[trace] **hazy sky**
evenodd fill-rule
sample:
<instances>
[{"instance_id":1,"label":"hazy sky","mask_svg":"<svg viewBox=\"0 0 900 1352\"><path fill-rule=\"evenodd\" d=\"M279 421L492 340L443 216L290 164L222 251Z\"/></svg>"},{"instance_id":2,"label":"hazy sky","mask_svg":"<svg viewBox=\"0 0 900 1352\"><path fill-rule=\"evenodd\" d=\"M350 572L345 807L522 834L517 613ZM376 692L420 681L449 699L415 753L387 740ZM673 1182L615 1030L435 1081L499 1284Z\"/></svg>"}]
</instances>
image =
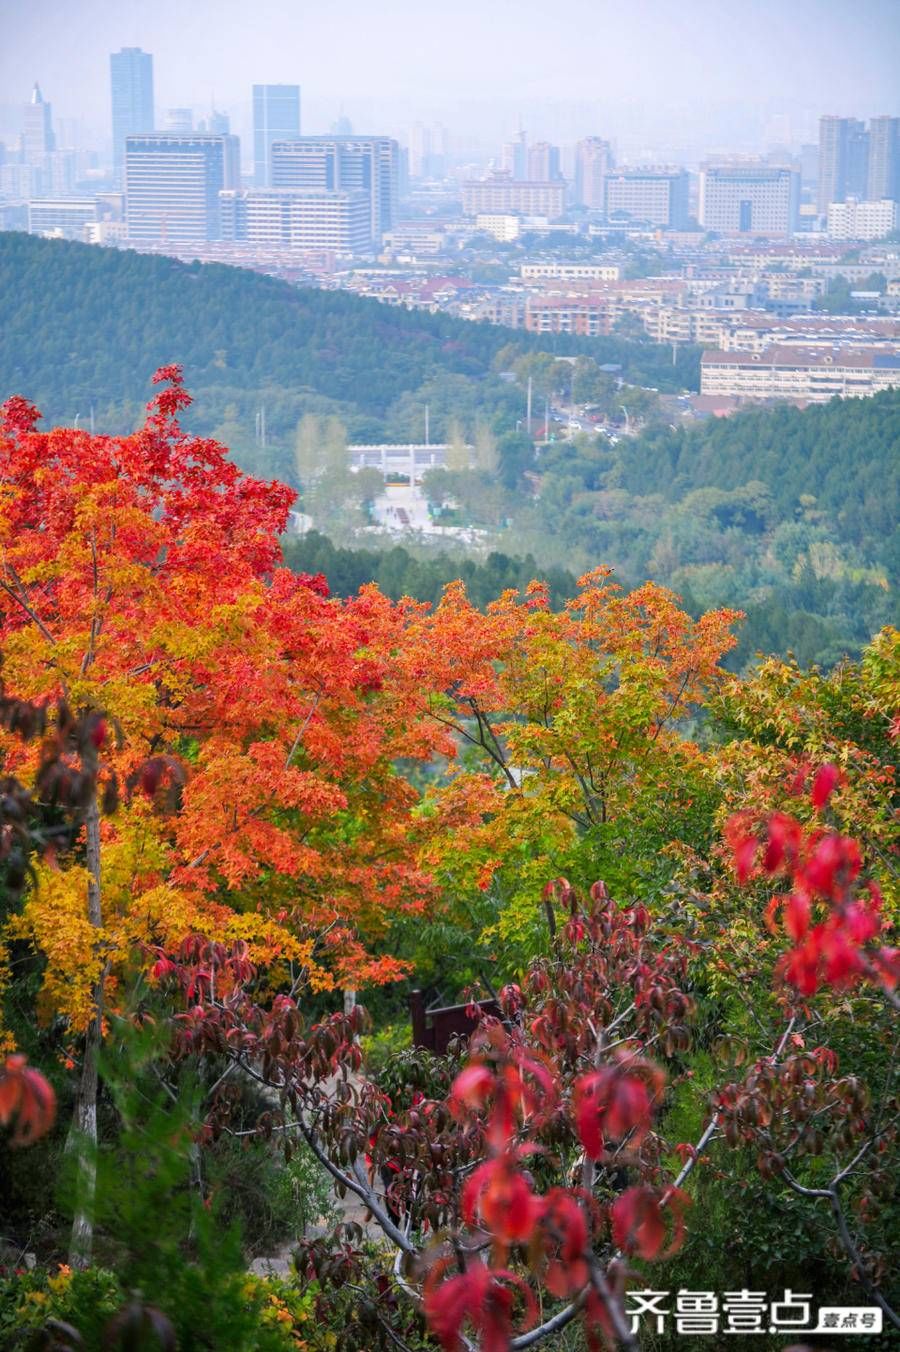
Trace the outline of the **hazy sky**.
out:
<instances>
[{"instance_id":1,"label":"hazy sky","mask_svg":"<svg viewBox=\"0 0 900 1352\"><path fill-rule=\"evenodd\" d=\"M320 131L342 103L360 131L395 130L419 117L439 117L461 132L506 133L520 111L530 132L562 138L589 130L674 143L702 132L713 146L750 127L759 138L774 116L788 113L791 134L806 134L819 113L900 113L900 0L447 0L130 0L0 0L0 101L8 109L26 100L36 78L58 117L79 117L101 134L109 122L109 51L135 44L154 54L157 110L186 105L203 112L212 100L233 114L242 131L252 82L297 82L303 87L305 131Z\"/></svg>"}]
</instances>

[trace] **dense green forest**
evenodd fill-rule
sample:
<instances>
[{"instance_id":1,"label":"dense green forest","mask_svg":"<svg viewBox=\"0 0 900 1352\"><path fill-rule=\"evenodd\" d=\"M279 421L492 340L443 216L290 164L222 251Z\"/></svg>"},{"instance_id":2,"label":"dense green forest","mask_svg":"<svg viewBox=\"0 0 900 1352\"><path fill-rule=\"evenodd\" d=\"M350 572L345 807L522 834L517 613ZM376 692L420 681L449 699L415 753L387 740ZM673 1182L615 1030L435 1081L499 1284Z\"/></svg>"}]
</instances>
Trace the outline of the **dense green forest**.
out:
<instances>
[{"instance_id":1,"label":"dense green forest","mask_svg":"<svg viewBox=\"0 0 900 1352\"><path fill-rule=\"evenodd\" d=\"M507 589L523 590L537 576L549 586L551 604L557 609L575 593L576 578L567 569L556 567L542 569L531 554L516 558L499 552L491 552L484 561L442 553L419 557L399 545L385 549L359 549L336 546L325 536L314 530L301 537L289 539L284 548L286 562L296 571L324 575L332 594L345 597L354 595L363 585L373 582L394 601L406 596L435 605L445 586L456 579L462 579L472 602L483 609Z\"/></svg>"},{"instance_id":2,"label":"dense green forest","mask_svg":"<svg viewBox=\"0 0 900 1352\"><path fill-rule=\"evenodd\" d=\"M829 665L858 652L881 626L896 621L900 558L896 463L900 440L900 392L887 392L873 399L841 401L803 411L785 407L748 411L681 430L653 422L637 438L621 438L617 444L583 435L520 457L504 461L507 440L515 451L523 437L501 440L498 473L476 468L430 471L425 486L435 505L454 501L456 520L483 527L496 550L482 566L461 558L400 549L336 549L316 533L289 547L293 566L323 573L342 595L373 578L394 597L407 593L433 602L444 582L463 575L477 604L497 586L521 586L532 568L563 595L567 586L558 577L576 575L602 563L612 565L623 585L637 585L649 577L675 589L693 614L722 604L745 610L739 648L727 660L743 669L758 651L795 654L801 662Z\"/></svg>"},{"instance_id":3,"label":"dense green forest","mask_svg":"<svg viewBox=\"0 0 900 1352\"><path fill-rule=\"evenodd\" d=\"M353 440L403 440L423 436L425 404L430 407L432 436L439 440L453 417L470 436L477 421L502 434L523 416L523 393L494 370L494 358L511 342L522 354L548 348L560 354L582 353L621 366L628 381L669 390L698 386L698 349L684 351L673 368L670 349L616 339L552 338L392 307L343 292L307 290L247 270L219 265L187 265L172 259L8 233L0 234L0 398L20 392L37 404L49 422L86 424L92 407L97 430L128 431L140 420L152 372L163 363L180 362L195 401L189 421L194 430L222 437L248 469L288 478L296 423L305 414L339 414ZM268 444L261 446L255 430L257 411L264 406Z\"/></svg>"}]
</instances>

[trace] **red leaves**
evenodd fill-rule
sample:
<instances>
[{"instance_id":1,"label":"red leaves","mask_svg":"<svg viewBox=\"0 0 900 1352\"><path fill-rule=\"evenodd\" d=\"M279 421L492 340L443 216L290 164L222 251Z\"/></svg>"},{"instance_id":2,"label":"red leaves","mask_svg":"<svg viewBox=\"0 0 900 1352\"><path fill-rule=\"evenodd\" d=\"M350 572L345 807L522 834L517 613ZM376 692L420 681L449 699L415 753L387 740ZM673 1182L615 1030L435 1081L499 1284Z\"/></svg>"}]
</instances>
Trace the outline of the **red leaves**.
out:
<instances>
[{"instance_id":1,"label":"red leaves","mask_svg":"<svg viewBox=\"0 0 900 1352\"><path fill-rule=\"evenodd\" d=\"M512 1316L517 1292L524 1304L523 1327L528 1328L535 1322L537 1310L533 1295L523 1280L503 1269L489 1269L477 1257L469 1262L465 1271L443 1280L450 1260L441 1260L432 1267L425 1285L424 1306L428 1323L445 1352L459 1352L464 1347L460 1337L464 1323L468 1320L478 1336L480 1352L508 1352L512 1329Z\"/></svg>"},{"instance_id":2,"label":"red leaves","mask_svg":"<svg viewBox=\"0 0 900 1352\"><path fill-rule=\"evenodd\" d=\"M738 881L746 884L758 869L769 876L784 874L793 886L787 897L772 897L764 913L765 926L774 934L777 912L781 910L783 930L795 946L780 961L778 972L803 995L814 995L823 983L841 988L866 977L892 990L898 978L896 959L889 948L876 949L871 945L881 931L881 897L876 885L869 880L859 889L862 860L861 848L855 839L818 827L806 828L795 817L776 811L760 822L745 813L734 815L725 826L725 840L731 852ZM815 775L810 793L813 809L822 812L842 778L838 768L828 762ZM814 912L826 907L825 918L814 924Z\"/></svg>"},{"instance_id":3,"label":"red leaves","mask_svg":"<svg viewBox=\"0 0 900 1352\"><path fill-rule=\"evenodd\" d=\"M477 1111L491 1104L486 1129L487 1142L494 1153L504 1152L511 1141L517 1121L537 1111L549 1111L555 1102L556 1090L552 1077L540 1062L521 1053L511 1057L504 1045L503 1035L495 1027L476 1034L472 1045L481 1044L485 1054L493 1057L496 1066L494 1070L483 1060L472 1061L456 1078L451 1089L450 1100L457 1114L463 1106Z\"/></svg>"},{"instance_id":4,"label":"red leaves","mask_svg":"<svg viewBox=\"0 0 900 1352\"><path fill-rule=\"evenodd\" d=\"M541 1207L524 1176L516 1167L513 1158L508 1154L486 1161L467 1180L462 1196L462 1214L468 1225L479 1219L495 1238L505 1245L527 1241L533 1232Z\"/></svg>"},{"instance_id":5,"label":"red leaves","mask_svg":"<svg viewBox=\"0 0 900 1352\"><path fill-rule=\"evenodd\" d=\"M42 416L35 406L21 396L16 395L5 401L0 407L0 429L16 435L25 435L34 431L37 423Z\"/></svg>"},{"instance_id":6,"label":"red leaves","mask_svg":"<svg viewBox=\"0 0 900 1352\"><path fill-rule=\"evenodd\" d=\"M646 1060L624 1052L612 1063L575 1081L574 1104L577 1130L588 1158L598 1160L605 1149L605 1139L621 1140L631 1133L633 1143L637 1145L650 1129L653 1105L661 1098L664 1081L663 1072Z\"/></svg>"},{"instance_id":7,"label":"red leaves","mask_svg":"<svg viewBox=\"0 0 900 1352\"><path fill-rule=\"evenodd\" d=\"M827 763L820 768L815 776L811 792L811 798L814 808L820 812L828 804L830 797L840 780L840 772L834 764Z\"/></svg>"},{"instance_id":8,"label":"red leaves","mask_svg":"<svg viewBox=\"0 0 900 1352\"><path fill-rule=\"evenodd\" d=\"M674 1188L665 1195L665 1206L662 1197L654 1188L638 1186L628 1189L617 1198L612 1209L612 1233L615 1244L625 1252L650 1260L669 1257L680 1248L684 1235L683 1213L689 1202L687 1195ZM672 1217L672 1231L668 1246L664 1248L667 1236L666 1213Z\"/></svg>"},{"instance_id":9,"label":"red leaves","mask_svg":"<svg viewBox=\"0 0 900 1352\"><path fill-rule=\"evenodd\" d=\"M471 1063L458 1074L452 1086L451 1097L458 1100L473 1110L483 1108L495 1086L495 1077L489 1068L484 1063Z\"/></svg>"},{"instance_id":10,"label":"red leaves","mask_svg":"<svg viewBox=\"0 0 900 1352\"><path fill-rule=\"evenodd\" d=\"M11 1146L25 1146L31 1144L51 1129L55 1118L56 1100L53 1088L40 1072L28 1067L25 1056L19 1054L7 1056L5 1067L0 1072L0 1124L6 1127L14 1118L16 1123L10 1142Z\"/></svg>"},{"instance_id":11,"label":"red leaves","mask_svg":"<svg viewBox=\"0 0 900 1352\"><path fill-rule=\"evenodd\" d=\"M548 1262L544 1275L544 1285L556 1298L567 1299L584 1286L588 1276L588 1266L585 1257L589 1239L589 1229L585 1210L573 1194L561 1188L553 1188L543 1199L541 1225Z\"/></svg>"}]
</instances>

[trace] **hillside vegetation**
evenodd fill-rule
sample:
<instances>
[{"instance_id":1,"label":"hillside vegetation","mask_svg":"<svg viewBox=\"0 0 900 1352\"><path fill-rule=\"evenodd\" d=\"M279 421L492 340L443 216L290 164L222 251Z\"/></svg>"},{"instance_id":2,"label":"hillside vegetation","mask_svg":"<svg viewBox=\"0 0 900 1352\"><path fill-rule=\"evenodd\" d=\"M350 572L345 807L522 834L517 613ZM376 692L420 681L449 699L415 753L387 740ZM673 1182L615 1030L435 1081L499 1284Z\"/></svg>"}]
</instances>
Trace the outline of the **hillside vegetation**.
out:
<instances>
[{"instance_id":1,"label":"hillside vegetation","mask_svg":"<svg viewBox=\"0 0 900 1352\"><path fill-rule=\"evenodd\" d=\"M195 402L189 421L193 429L222 436L245 465L262 473L286 475L296 423L305 414L339 414L353 439L398 440L423 436L425 403L430 406L432 435L439 440L453 417L470 436L477 421L502 434L523 416L523 396L493 369L494 358L511 343L523 353L540 349L592 355L597 361L618 363L630 381L667 389L697 387L698 350L687 350L673 369L669 348L614 339L549 338L393 307L342 292L307 290L246 270L220 265L187 265L172 259L6 233L0 235L0 399L21 392L38 404L48 421L86 423L93 405L97 429L122 432L137 424L147 399L149 376L160 364L181 362ZM255 415L264 405L268 446L255 444Z\"/></svg>"}]
</instances>

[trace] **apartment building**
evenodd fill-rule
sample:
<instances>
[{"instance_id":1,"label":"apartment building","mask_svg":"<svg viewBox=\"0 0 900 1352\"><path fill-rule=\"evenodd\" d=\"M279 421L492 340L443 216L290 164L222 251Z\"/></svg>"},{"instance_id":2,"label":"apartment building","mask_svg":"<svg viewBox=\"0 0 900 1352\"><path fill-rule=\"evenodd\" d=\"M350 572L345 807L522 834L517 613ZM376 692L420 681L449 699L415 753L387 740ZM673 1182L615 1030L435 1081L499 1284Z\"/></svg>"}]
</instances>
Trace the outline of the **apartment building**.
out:
<instances>
[{"instance_id":1,"label":"apartment building","mask_svg":"<svg viewBox=\"0 0 900 1352\"><path fill-rule=\"evenodd\" d=\"M371 250L371 205L369 194L315 189L254 188L242 190L228 190L220 193L221 238L225 241L243 241L265 247L284 247L294 250L323 250L349 254L365 253Z\"/></svg>"},{"instance_id":2,"label":"apartment building","mask_svg":"<svg viewBox=\"0 0 900 1352\"><path fill-rule=\"evenodd\" d=\"M195 133L152 132L127 136L125 146L125 179L127 231L129 240L140 243L161 240L177 244L217 240L220 236L219 195L222 190L239 187L240 178L239 141L236 136Z\"/></svg>"},{"instance_id":3,"label":"apartment building","mask_svg":"<svg viewBox=\"0 0 900 1352\"><path fill-rule=\"evenodd\" d=\"M761 352L705 351L701 363L701 395L728 395L751 401L782 399L805 403L823 403L835 397L867 397L889 388L900 388L900 344L895 350L800 347L775 343Z\"/></svg>"},{"instance_id":4,"label":"apartment building","mask_svg":"<svg viewBox=\"0 0 900 1352\"><path fill-rule=\"evenodd\" d=\"M840 240L870 240L883 238L897 229L900 222L900 205L889 197L878 201L860 201L849 197L846 201L829 203L827 219L827 233L830 238Z\"/></svg>"},{"instance_id":5,"label":"apartment building","mask_svg":"<svg viewBox=\"0 0 900 1352\"><path fill-rule=\"evenodd\" d=\"M592 210L604 211L606 206L606 181L615 161L609 141L596 137L590 137L578 142L576 147L574 188L575 202Z\"/></svg>"},{"instance_id":6,"label":"apartment building","mask_svg":"<svg viewBox=\"0 0 900 1352\"><path fill-rule=\"evenodd\" d=\"M271 148L271 181L273 187L366 193L370 202L370 235L378 243L385 232L393 228L398 218L399 144L390 137L336 136L305 137L273 142Z\"/></svg>"},{"instance_id":7,"label":"apartment building","mask_svg":"<svg viewBox=\"0 0 900 1352\"><path fill-rule=\"evenodd\" d=\"M725 233L734 232L779 235L791 234L797 229L800 192L800 174L795 168L757 164L706 164L701 171L699 195L699 221L705 229Z\"/></svg>"},{"instance_id":8,"label":"apartment building","mask_svg":"<svg viewBox=\"0 0 900 1352\"><path fill-rule=\"evenodd\" d=\"M462 186L463 214L467 216L497 216L508 215L558 218L564 214L566 186L564 181L518 181L500 173L489 179L465 181Z\"/></svg>"},{"instance_id":9,"label":"apartment building","mask_svg":"<svg viewBox=\"0 0 900 1352\"><path fill-rule=\"evenodd\" d=\"M615 169L606 175L606 211L609 219L623 218L655 225L683 229L688 223L688 173L682 169L654 168Z\"/></svg>"}]
</instances>

